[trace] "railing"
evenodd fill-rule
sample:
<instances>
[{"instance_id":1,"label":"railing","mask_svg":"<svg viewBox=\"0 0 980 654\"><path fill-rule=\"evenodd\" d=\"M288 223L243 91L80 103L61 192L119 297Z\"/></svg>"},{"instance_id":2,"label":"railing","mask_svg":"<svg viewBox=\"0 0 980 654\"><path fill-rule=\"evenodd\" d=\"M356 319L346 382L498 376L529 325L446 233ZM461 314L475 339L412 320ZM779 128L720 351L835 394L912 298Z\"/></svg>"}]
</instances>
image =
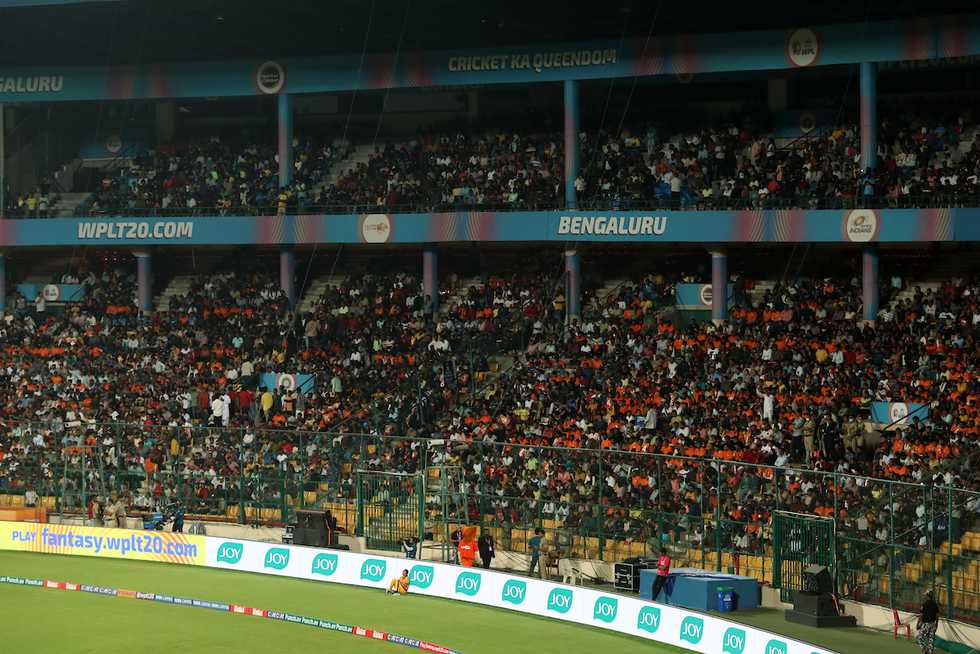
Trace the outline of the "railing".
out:
<instances>
[{"instance_id":1,"label":"railing","mask_svg":"<svg viewBox=\"0 0 980 654\"><path fill-rule=\"evenodd\" d=\"M824 209L839 210L862 208L885 209L908 208L947 208L980 206L980 193L957 193L938 192L913 196L836 197L798 196L789 198L777 197L764 199L708 198L675 199L659 197L595 197L582 200L574 211L624 211L715 210L719 211ZM512 203L453 204L429 203L388 205L367 204L319 204L307 203L289 206L281 213L275 205L252 207L211 207L127 208L116 210L80 209L70 213L49 209L43 212L11 209L5 217L23 219L63 218L68 217L111 220L122 218L187 217L261 216L322 214L335 215L385 213L548 211L566 210L563 203L537 203L516 202Z\"/></svg>"},{"instance_id":2,"label":"railing","mask_svg":"<svg viewBox=\"0 0 980 654\"><path fill-rule=\"evenodd\" d=\"M0 444L27 448L12 472L13 454L0 461L0 492L10 498L31 490L52 508L80 512L95 494L129 493L134 510L180 498L191 513L240 522L286 523L297 508L330 508L345 529L356 530L356 469L414 473L441 465L458 465L465 471L460 495L469 499L465 510L450 509L451 524L478 524L495 536L501 549L525 552L534 528L542 526L562 556L610 561L650 555L668 546L679 564L746 574L772 582L771 515L777 510L836 517L838 592L844 597L904 608L916 605L925 589L935 589L948 617L980 623L980 533L970 532L980 501L980 492L950 487L908 483L829 472L613 450L590 450L490 442L450 442L363 434L105 424L68 427L56 423L6 424L0 435ZM41 433L44 447L33 441Z\"/></svg>"}]
</instances>

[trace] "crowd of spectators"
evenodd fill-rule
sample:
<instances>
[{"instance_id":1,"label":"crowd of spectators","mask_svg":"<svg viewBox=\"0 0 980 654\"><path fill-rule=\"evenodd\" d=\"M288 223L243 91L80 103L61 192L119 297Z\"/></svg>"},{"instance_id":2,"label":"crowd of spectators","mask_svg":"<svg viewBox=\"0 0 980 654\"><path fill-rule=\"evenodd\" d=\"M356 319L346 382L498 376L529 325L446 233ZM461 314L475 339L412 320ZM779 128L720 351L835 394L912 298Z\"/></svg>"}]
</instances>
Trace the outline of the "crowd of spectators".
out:
<instances>
[{"instance_id":1,"label":"crowd of spectators","mask_svg":"<svg viewBox=\"0 0 980 654\"><path fill-rule=\"evenodd\" d=\"M654 274L634 278L604 295L589 291L582 319L567 325L561 275L529 271L486 278L471 286L449 283L442 311L433 314L417 277L401 273L359 273L328 289L310 314L293 313L271 277L246 267L238 273L203 275L165 313L147 316L136 311L133 275L81 269L74 276L87 288L86 299L57 313L21 303L3 318L0 360L0 486L50 490L60 482L66 456L72 469L85 460L91 481L100 458L111 484L124 483L142 508L177 495L191 510L221 512L240 501L278 506L287 494L328 486L331 497L353 497L353 471L360 467L413 472L426 464L460 465L471 518L492 514L500 525L529 526L546 519L569 531L625 540L724 538L726 545L754 552L774 507L837 517L841 530L874 542L893 536L884 526L897 524L909 546L941 541L957 527L955 521L924 518L918 490L887 505L883 484L859 476L979 490L973 467L980 463L976 327L980 324L980 283L959 278L893 305L886 296L876 324L862 324L859 280L852 278L807 278L780 284L750 302L752 282L736 279L742 299L724 325L679 319L672 304L675 276ZM928 417L879 435L864 428L871 401L928 403ZM973 514L977 501L965 498L955 518ZM713 532L715 508L723 513L724 535ZM314 384L279 383L283 373ZM736 463L786 468L777 474ZM491 358L503 369L489 376Z\"/></svg>"},{"instance_id":2,"label":"crowd of spectators","mask_svg":"<svg viewBox=\"0 0 980 654\"><path fill-rule=\"evenodd\" d=\"M420 209L429 210L473 206L519 209L556 206L562 193L563 159L560 134L522 134L504 131L487 131L423 136L405 143L379 146L369 160L342 176L326 197L328 205Z\"/></svg>"},{"instance_id":3,"label":"crowd of spectators","mask_svg":"<svg viewBox=\"0 0 980 654\"><path fill-rule=\"evenodd\" d=\"M962 136L972 136L975 125L971 111L913 111L898 107L882 111L876 167L868 170L861 165L859 128L854 124L818 129L797 138L780 140L749 118L691 130L628 126L616 133L588 131L580 133L580 173L574 182L581 206L624 208L831 208L853 206L911 206L917 203L961 204L975 202L980 192L980 150L975 143L963 152L959 148ZM379 146L369 161L346 174L330 192L328 205L379 207L395 210L429 210L475 207L495 209L547 208L563 205L563 145L559 135L460 131L453 135L425 136L404 144Z\"/></svg>"},{"instance_id":4,"label":"crowd of spectators","mask_svg":"<svg viewBox=\"0 0 980 654\"><path fill-rule=\"evenodd\" d=\"M980 147L975 138L977 125L972 110L957 102L950 107L905 105L881 106L875 168L861 166L859 126L846 121L817 126L803 135L777 137L767 116L742 115L689 129L678 125L626 124L613 132L590 128L580 132L580 173L574 181L580 207L725 209L941 206L975 204L980 196ZM352 153L350 142L328 142L310 137L294 139L295 157L293 181L285 190L279 187L277 152L271 144L214 136L163 145L105 170L95 182L92 195L76 208L77 215L205 214L337 212L383 208L388 211L548 209L564 205L564 148L562 134L524 129L445 129L425 132L409 140L378 143L368 160L326 182L332 167ZM59 197L44 186L32 192L7 195L7 214L16 217L47 217Z\"/></svg>"},{"instance_id":5,"label":"crowd of spectators","mask_svg":"<svg viewBox=\"0 0 980 654\"><path fill-rule=\"evenodd\" d=\"M652 279L627 287L579 325L566 330L557 326L533 339L519 365L495 383L492 391L468 406L468 417L448 431L451 441L511 443L488 459L468 460L471 483L483 493L500 496L492 504L520 522L530 516L562 517L562 524L594 533L602 520L608 536L639 538L651 523L640 518L651 506L680 519L680 527L699 522L721 474L724 488L737 489L726 496L726 520L744 525L731 538L753 537L774 506L827 515L835 510L831 477L789 474L773 482L744 468L698 464L682 458L658 460L643 453L812 469L920 483L977 488L971 471L980 456L974 437L978 423L974 332L980 321L979 286L958 280L882 313L875 327L861 325L860 291L855 280L816 280L781 286L764 297L759 307L734 310L732 320L722 327L702 322L679 327L659 314L670 295L664 280ZM928 420L911 419L911 428L887 432L876 446L864 431L868 405L874 400L933 403ZM883 521L864 495L865 487L849 481L837 499L838 519L872 539ZM635 453L604 457L575 455L576 447ZM908 535L914 546L939 535L927 532L922 523ZM899 526L908 525L908 513L895 510Z\"/></svg>"},{"instance_id":6,"label":"crowd of spectators","mask_svg":"<svg viewBox=\"0 0 980 654\"><path fill-rule=\"evenodd\" d=\"M45 179L39 186L31 190L13 193L9 187L5 188L4 203L5 217L14 218L45 218L51 215L61 197L56 188Z\"/></svg>"},{"instance_id":7,"label":"crowd of spectators","mask_svg":"<svg viewBox=\"0 0 980 654\"><path fill-rule=\"evenodd\" d=\"M978 507L976 497L963 495L952 516L937 518L922 489L956 487L980 491L973 469L980 464L976 331L980 321L980 282L962 277L891 303L902 281L887 283L877 322L864 325L858 278L801 278L755 294L749 280L735 279L741 300L725 324L685 320L674 309L673 286L679 275L639 275L604 294L587 290L582 320L566 323L562 277L535 269L485 278L469 286L450 279L435 315L417 277L401 273L359 273L328 289L309 315L292 312L273 278L246 266L236 273L203 275L164 313L148 316L137 312L133 275L82 268L69 277L86 287L85 299L60 311L19 301L0 323L0 421L0 485L45 494L61 484L78 488L81 480L63 472L86 464L91 489L101 463L111 487L125 486L139 509L177 497L193 511L222 513L238 502L274 506L325 484L331 497L353 498L356 468L415 471L426 465L459 465L471 519L493 514L496 524L528 527L547 519L567 531L625 541L717 542L748 552L758 551L774 508L837 517L840 532L874 543L891 539L919 548L956 535ZM929 416L880 434L865 429L873 401L927 404ZM894 498L879 479L907 482L912 490ZM498 375L485 375L492 359L503 368ZM713 520L715 509L722 513L721 532Z\"/></svg>"},{"instance_id":8,"label":"crowd of spectators","mask_svg":"<svg viewBox=\"0 0 980 654\"><path fill-rule=\"evenodd\" d=\"M290 310L281 291L268 275L252 272L200 276L184 296L172 299L169 312L145 316L136 311L134 278L109 271L99 275L84 269L76 276L87 289L85 302L67 304L62 314L20 299L5 319L0 414L13 439L0 439L0 486L33 485L50 488L59 478L58 464L66 452L87 443L104 442L103 465L115 483L124 475L142 495L176 492L175 479L184 480L187 505L214 511L217 499L241 492L239 475L279 477L285 471L325 476L336 472L336 462L321 457L315 446L302 452L308 468L298 468L300 440L295 432L375 431L386 434L415 433L445 409L453 394L444 390L467 385L474 365L486 367L486 348L498 346L480 321L449 315L436 318L426 309L419 279L409 275L359 275L330 290L304 320ZM315 377L311 388L278 384L282 373L293 379ZM90 475L98 469L95 450L88 450ZM258 503L263 491L256 486L249 491ZM331 434L324 442L337 450Z\"/></svg>"},{"instance_id":9,"label":"crowd of spectators","mask_svg":"<svg viewBox=\"0 0 980 654\"><path fill-rule=\"evenodd\" d=\"M220 215L263 212L269 214L283 211L300 212L321 203L322 186L333 163L347 154L349 147L346 143L331 144L311 139L294 139L294 162L293 181L288 187L280 188L278 156L275 147L265 144L230 142L215 136L208 139L163 146L132 158L126 165L107 169L91 196L76 210L79 215L205 214Z\"/></svg>"},{"instance_id":10,"label":"crowd of spectators","mask_svg":"<svg viewBox=\"0 0 980 654\"><path fill-rule=\"evenodd\" d=\"M704 128L689 132L660 134L655 128L622 131L618 136L601 132L595 136L583 133L581 140L583 168L575 183L583 206L722 208L832 208L854 206L905 206L976 203L980 190L980 152L975 141L966 152L959 151L960 138L976 129L971 112L952 113L931 111L922 115L895 110L887 113L880 126L876 168L861 167L859 128L851 123L831 129L818 129L813 133L781 144L748 121L735 122L715 128Z\"/></svg>"}]
</instances>

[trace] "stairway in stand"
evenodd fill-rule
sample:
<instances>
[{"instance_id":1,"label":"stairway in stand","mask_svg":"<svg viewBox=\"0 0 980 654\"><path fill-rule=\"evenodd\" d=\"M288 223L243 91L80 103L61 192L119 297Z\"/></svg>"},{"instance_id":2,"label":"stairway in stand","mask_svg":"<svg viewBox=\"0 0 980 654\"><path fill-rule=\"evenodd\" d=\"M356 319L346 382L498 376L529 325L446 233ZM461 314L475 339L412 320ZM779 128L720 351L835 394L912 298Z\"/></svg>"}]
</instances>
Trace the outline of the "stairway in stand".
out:
<instances>
[{"instance_id":1,"label":"stairway in stand","mask_svg":"<svg viewBox=\"0 0 980 654\"><path fill-rule=\"evenodd\" d=\"M322 297L329 288L341 286L347 275L335 274L329 275L321 275L313 279L305 291L298 305L299 314L311 312Z\"/></svg>"}]
</instances>

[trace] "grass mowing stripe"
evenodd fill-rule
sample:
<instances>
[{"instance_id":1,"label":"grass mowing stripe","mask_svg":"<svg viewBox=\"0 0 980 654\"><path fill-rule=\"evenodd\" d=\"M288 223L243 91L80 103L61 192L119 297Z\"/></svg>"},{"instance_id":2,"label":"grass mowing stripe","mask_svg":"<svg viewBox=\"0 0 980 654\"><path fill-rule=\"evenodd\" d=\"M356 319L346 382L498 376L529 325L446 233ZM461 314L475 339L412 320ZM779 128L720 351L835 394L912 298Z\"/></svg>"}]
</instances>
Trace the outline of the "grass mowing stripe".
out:
<instances>
[{"instance_id":1,"label":"grass mowing stripe","mask_svg":"<svg viewBox=\"0 0 980 654\"><path fill-rule=\"evenodd\" d=\"M296 615L286 612L255 608L238 605L130 590L60 581L46 580L4 575L0 575L0 584L81 592L131 599L160 602L168 604L208 609L267 618L333 631L341 632L356 636L385 641L439 654L461 654L463 653L436 644L378 630L343 624L328 620Z\"/></svg>"}]
</instances>

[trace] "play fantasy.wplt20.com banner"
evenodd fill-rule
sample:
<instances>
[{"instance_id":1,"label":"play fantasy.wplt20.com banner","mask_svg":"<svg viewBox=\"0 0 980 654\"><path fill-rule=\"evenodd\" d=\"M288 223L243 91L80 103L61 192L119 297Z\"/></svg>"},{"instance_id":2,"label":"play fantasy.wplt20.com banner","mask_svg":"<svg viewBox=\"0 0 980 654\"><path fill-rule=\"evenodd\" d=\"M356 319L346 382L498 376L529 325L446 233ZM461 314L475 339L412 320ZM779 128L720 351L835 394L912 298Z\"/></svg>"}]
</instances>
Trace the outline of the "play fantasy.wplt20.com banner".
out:
<instances>
[{"instance_id":1,"label":"play fantasy.wplt20.com banner","mask_svg":"<svg viewBox=\"0 0 980 654\"><path fill-rule=\"evenodd\" d=\"M179 534L157 531L135 531L131 530L87 527L76 525L27 523L23 522L0 522L0 550L5 550L163 562L193 565L205 565L205 540L202 536Z\"/></svg>"}]
</instances>

